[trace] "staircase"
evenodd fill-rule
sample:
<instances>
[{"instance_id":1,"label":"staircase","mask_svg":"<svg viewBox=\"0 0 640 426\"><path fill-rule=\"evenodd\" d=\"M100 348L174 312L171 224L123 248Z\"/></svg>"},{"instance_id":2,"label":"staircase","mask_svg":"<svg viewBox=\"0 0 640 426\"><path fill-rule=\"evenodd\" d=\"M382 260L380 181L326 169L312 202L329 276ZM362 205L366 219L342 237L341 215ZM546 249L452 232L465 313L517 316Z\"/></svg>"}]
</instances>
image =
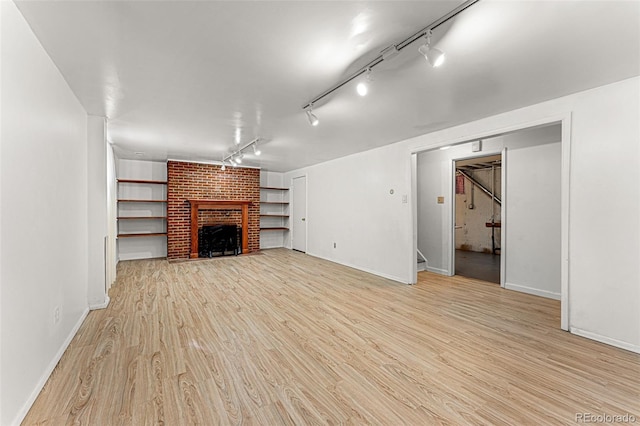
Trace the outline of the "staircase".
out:
<instances>
[{"instance_id":1,"label":"staircase","mask_svg":"<svg viewBox=\"0 0 640 426\"><path fill-rule=\"evenodd\" d=\"M417 250L417 270L418 272L423 271L425 271L427 267L427 260L425 256L419 251L421 250Z\"/></svg>"},{"instance_id":2,"label":"staircase","mask_svg":"<svg viewBox=\"0 0 640 426\"><path fill-rule=\"evenodd\" d=\"M418 256L417 261L417 270L418 272L427 270L426 269L426 264L425 260Z\"/></svg>"}]
</instances>

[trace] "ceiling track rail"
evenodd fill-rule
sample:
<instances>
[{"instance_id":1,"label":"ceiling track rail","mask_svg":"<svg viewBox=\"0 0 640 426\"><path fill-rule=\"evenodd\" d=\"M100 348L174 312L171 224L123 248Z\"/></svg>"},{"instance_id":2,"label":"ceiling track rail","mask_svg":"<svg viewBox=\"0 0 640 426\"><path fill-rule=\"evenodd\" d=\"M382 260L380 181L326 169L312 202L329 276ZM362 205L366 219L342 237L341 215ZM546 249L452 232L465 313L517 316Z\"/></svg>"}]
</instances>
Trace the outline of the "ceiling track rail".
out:
<instances>
[{"instance_id":1,"label":"ceiling track rail","mask_svg":"<svg viewBox=\"0 0 640 426\"><path fill-rule=\"evenodd\" d=\"M468 0L419 31L396 44L390 46L382 51L380 55L330 88L318 95L302 106L303 111L314 106L314 104L337 90L362 74L372 69L381 63L386 59L388 60L395 56L399 52L417 40L425 36L430 31L442 25L479 1L481 0ZM387 55L390 50L393 54Z\"/></svg>"}]
</instances>

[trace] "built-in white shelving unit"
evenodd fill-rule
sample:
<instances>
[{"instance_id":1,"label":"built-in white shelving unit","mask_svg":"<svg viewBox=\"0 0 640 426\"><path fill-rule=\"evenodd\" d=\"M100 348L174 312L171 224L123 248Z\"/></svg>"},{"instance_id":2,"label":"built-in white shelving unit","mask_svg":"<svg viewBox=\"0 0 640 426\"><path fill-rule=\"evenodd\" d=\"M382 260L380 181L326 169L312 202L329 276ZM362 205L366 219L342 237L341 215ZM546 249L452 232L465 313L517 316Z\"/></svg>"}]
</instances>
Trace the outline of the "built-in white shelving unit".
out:
<instances>
[{"instance_id":1,"label":"built-in white shelving unit","mask_svg":"<svg viewBox=\"0 0 640 426\"><path fill-rule=\"evenodd\" d=\"M288 235L289 227L289 188L285 188L278 179L273 183L273 176L278 177L279 174L264 172L261 175L260 198L260 248L268 248L283 247L286 235Z\"/></svg>"},{"instance_id":2,"label":"built-in white shelving unit","mask_svg":"<svg viewBox=\"0 0 640 426\"><path fill-rule=\"evenodd\" d=\"M118 260L127 260L166 257L167 249L167 194L166 163L125 160L120 160L119 165L117 184L118 204L117 221L118 229Z\"/></svg>"}]
</instances>

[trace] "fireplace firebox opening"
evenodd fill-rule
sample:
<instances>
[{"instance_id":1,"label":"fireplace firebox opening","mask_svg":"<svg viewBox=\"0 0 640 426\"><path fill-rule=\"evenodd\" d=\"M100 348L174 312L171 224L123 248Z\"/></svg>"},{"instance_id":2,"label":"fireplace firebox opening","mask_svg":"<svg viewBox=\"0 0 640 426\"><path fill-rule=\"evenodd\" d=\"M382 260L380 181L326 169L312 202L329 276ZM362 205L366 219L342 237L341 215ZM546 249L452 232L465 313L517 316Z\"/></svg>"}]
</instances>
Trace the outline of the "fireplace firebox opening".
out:
<instances>
[{"instance_id":1,"label":"fireplace firebox opening","mask_svg":"<svg viewBox=\"0 0 640 426\"><path fill-rule=\"evenodd\" d=\"M198 245L199 251L198 253L200 258L208 258L220 256L238 255L242 253L241 240L242 228L236 225L230 225L220 224L218 225L202 226L198 231Z\"/></svg>"}]
</instances>

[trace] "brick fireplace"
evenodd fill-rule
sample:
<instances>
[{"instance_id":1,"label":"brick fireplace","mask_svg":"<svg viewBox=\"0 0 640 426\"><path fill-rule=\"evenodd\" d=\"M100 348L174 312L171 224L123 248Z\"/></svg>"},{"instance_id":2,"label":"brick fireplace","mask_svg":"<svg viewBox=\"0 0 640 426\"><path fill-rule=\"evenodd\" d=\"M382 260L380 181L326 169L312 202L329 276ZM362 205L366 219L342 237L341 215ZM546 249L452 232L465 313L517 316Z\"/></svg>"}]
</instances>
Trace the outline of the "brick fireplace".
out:
<instances>
[{"instance_id":1,"label":"brick fireplace","mask_svg":"<svg viewBox=\"0 0 640 426\"><path fill-rule=\"evenodd\" d=\"M259 204L260 194L259 189L260 171L256 169L227 167L224 172L216 165L173 161L169 161L167 165L168 175L168 195L167 222L168 226L167 251L168 259L186 259L190 257L191 249L191 209L189 200L249 201L247 223L248 253L259 250L260 239L259 228ZM242 225L241 208L207 210L206 208L200 210L198 214L198 227L205 225L228 224Z\"/></svg>"}]
</instances>

